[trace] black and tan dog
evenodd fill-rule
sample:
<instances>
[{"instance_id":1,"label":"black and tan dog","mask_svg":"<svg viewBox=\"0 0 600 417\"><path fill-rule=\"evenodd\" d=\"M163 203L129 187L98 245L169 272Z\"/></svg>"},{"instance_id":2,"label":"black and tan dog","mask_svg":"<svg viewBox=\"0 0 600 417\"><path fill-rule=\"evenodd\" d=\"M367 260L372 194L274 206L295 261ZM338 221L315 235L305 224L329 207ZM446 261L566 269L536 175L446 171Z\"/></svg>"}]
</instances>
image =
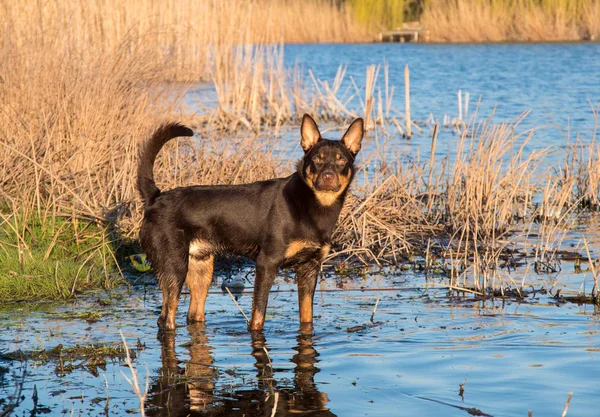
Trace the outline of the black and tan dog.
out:
<instances>
[{"instance_id":1,"label":"black and tan dog","mask_svg":"<svg viewBox=\"0 0 600 417\"><path fill-rule=\"evenodd\" d=\"M227 253L247 257L256 260L256 272L250 330L259 330L263 328L269 293L279 267L292 265L296 270L301 323L313 323L313 297L320 267L330 248L330 238L342 207L347 190L355 172L354 160L361 147L364 130L362 119L355 119L340 141L323 139L314 120L308 115L304 115L301 128L301 145L305 154L298 164L298 171L287 177L241 185L205 186L189 186L161 192L154 183L153 166L156 156L165 143L174 137L194 135L191 130L176 123L161 126L143 146L140 155L138 178L138 188L145 205L144 218L140 234L141 242L156 273L162 292L162 309L158 324L164 330L175 330L175 314L184 282L188 285L191 297L187 318L188 323L205 321L204 309L205 301L212 278L214 255Z\"/></svg>"}]
</instances>

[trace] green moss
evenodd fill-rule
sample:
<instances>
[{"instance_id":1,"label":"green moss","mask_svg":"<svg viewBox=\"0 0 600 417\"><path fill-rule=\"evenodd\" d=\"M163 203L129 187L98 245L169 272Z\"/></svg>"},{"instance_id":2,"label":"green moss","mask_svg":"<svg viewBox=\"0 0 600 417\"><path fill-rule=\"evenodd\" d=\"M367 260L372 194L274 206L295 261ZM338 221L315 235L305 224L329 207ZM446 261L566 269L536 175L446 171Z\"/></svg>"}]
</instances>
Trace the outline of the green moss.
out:
<instances>
[{"instance_id":1,"label":"green moss","mask_svg":"<svg viewBox=\"0 0 600 417\"><path fill-rule=\"evenodd\" d=\"M56 217L0 212L0 300L4 301L36 298L65 299L85 289L113 287L119 278L111 252L111 247L103 230L93 222L74 218Z\"/></svg>"}]
</instances>

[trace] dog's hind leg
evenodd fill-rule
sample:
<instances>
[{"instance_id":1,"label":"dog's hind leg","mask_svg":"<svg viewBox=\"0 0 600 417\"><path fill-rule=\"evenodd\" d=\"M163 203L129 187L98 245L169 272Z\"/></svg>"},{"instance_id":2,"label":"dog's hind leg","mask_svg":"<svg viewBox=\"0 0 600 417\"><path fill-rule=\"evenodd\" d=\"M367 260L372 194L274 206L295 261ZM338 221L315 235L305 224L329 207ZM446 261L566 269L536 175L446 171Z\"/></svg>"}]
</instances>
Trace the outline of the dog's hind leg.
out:
<instances>
[{"instance_id":1,"label":"dog's hind leg","mask_svg":"<svg viewBox=\"0 0 600 417\"><path fill-rule=\"evenodd\" d=\"M160 316L158 322L159 327L164 330L175 330L175 318L179 300L185 279L185 271L182 273L171 273L168 275L159 276L159 281L162 292L162 307Z\"/></svg>"},{"instance_id":2,"label":"dog's hind leg","mask_svg":"<svg viewBox=\"0 0 600 417\"><path fill-rule=\"evenodd\" d=\"M155 255L152 260L153 264L156 268L157 276L162 293L162 307L160 316L158 320L158 324L161 329L169 331L175 330L175 321L176 313L182 289L186 279L188 264L188 256L187 249L182 245L178 247L168 244L164 244L159 258Z\"/></svg>"},{"instance_id":3,"label":"dog's hind leg","mask_svg":"<svg viewBox=\"0 0 600 417\"><path fill-rule=\"evenodd\" d=\"M190 254L186 279L187 285L190 291L191 298L187 318L187 323L202 322L206 321L204 312L205 302L213 275L214 259L214 255L210 254L202 258L198 258Z\"/></svg>"}]
</instances>

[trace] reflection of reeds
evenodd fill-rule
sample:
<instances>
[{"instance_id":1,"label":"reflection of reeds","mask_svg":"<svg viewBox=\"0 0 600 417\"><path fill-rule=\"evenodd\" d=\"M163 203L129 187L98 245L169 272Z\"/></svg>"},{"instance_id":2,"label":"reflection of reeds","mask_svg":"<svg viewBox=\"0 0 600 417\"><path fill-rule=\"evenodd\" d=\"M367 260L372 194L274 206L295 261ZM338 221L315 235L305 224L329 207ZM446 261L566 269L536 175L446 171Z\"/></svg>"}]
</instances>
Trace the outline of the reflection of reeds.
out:
<instances>
[{"instance_id":1,"label":"reflection of reeds","mask_svg":"<svg viewBox=\"0 0 600 417\"><path fill-rule=\"evenodd\" d=\"M145 401L148 395L149 383L148 371L146 368L146 379L145 388L144 392L141 391L138 379L138 373L132 362L126 340L121 330L119 330L123 343L126 354L125 362L130 370L131 374L131 378L127 377L121 369L121 373L127 381L138 398L140 402L140 413L142 417L145 417Z\"/></svg>"}]
</instances>

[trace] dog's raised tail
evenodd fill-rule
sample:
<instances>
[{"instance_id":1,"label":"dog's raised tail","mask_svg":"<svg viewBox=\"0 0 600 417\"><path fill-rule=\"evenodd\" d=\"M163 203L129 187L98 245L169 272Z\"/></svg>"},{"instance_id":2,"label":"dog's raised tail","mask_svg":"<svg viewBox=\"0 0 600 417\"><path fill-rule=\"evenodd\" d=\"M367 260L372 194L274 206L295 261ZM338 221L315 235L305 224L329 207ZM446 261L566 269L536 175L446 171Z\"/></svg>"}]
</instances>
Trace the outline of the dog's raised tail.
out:
<instances>
[{"instance_id":1,"label":"dog's raised tail","mask_svg":"<svg viewBox=\"0 0 600 417\"><path fill-rule=\"evenodd\" d=\"M139 156L137 183L137 187L146 207L152 205L154 201L161 192L155 184L153 173L153 166L156 158L161 148L170 140L176 137L185 136L193 136L193 131L187 127L177 123L167 123L159 127L141 146Z\"/></svg>"}]
</instances>

